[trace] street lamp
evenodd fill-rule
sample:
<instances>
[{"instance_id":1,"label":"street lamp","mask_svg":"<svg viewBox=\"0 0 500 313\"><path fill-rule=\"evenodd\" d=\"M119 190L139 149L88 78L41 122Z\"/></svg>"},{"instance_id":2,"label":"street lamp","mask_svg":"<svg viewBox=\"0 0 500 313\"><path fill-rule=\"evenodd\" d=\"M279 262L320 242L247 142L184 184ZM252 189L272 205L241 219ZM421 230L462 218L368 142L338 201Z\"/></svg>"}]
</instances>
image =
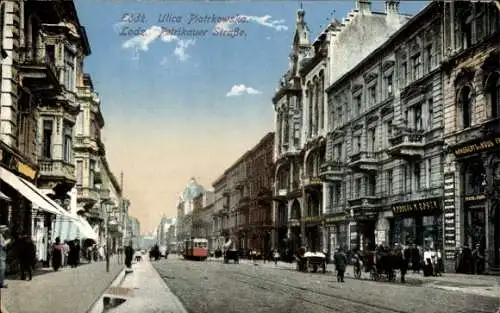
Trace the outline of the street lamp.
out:
<instances>
[{"instance_id":1,"label":"street lamp","mask_svg":"<svg viewBox=\"0 0 500 313\"><path fill-rule=\"evenodd\" d=\"M109 191L105 189L101 189L101 211L106 214L105 215L105 236L106 248L105 252L106 268L106 272L109 272L109 251L110 247L109 242L109 223L110 215L112 211L112 208L110 204L109 195Z\"/></svg>"}]
</instances>

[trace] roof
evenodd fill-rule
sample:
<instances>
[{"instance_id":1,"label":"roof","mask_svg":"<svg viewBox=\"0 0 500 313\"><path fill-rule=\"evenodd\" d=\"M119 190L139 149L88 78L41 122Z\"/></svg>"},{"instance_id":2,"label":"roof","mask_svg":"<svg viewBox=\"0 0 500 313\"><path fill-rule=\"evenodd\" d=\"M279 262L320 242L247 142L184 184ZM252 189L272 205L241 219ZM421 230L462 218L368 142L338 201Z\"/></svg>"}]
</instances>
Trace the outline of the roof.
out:
<instances>
[{"instance_id":1,"label":"roof","mask_svg":"<svg viewBox=\"0 0 500 313\"><path fill-rule=\"evenodd\" d=\"M194 177L190 179L190 181L185 188L181 196L182 200L185 201L192 200L202 193L203 193L204 189L204 187L199 184L198 183Z\"/></svg>"}]
</instances>

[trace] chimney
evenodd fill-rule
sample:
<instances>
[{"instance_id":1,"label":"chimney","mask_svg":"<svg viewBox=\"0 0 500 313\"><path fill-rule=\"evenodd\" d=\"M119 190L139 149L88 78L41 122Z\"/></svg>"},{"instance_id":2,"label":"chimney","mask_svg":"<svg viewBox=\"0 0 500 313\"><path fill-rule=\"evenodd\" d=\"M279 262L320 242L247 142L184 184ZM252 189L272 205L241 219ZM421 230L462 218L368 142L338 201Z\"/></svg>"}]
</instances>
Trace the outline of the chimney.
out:
<instances>
[{"instance_id":1,"label":"chimney","mask_svg":"<svg viewBox=\"0 0 500 313\"><path fill-rule=\"evenodd\" d=\"M396 15L399 14L399 7L400 1L396 0L386 0L385 3L385 12L387 15L394 14Z\"/></svg>"},{"instance_id":2,"label":"chimney","mask_svg":"<svg viewBox=\"0 0 500 313\"><path fill-rule=\"evenodd\" d=\"M371 12L371 1L369 0L358 0L357 3L357 8L361 14L370 14Z\"/></svg>"}]
</instances>

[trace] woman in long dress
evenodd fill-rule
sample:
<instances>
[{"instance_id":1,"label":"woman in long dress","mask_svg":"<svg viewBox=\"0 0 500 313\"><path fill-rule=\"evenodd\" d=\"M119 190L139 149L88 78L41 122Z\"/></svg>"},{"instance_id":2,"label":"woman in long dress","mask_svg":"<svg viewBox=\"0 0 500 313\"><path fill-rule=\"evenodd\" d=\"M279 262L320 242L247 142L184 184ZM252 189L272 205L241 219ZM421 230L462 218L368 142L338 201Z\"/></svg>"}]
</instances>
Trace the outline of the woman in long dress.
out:
<instances>
[{"instance_id":1,"label":"woman in long dress","mask_svg":"<svg viewBox=\"0 0 500 313\"><path fill-rule=\"evenodd\" d=\"M62 265L63 258L64 246L60 244L60 239L58 236L55 240L55 243L53 247L52 254L52 264L54 271L58 271L58 270Z\"/></svg>"}]
</instances>

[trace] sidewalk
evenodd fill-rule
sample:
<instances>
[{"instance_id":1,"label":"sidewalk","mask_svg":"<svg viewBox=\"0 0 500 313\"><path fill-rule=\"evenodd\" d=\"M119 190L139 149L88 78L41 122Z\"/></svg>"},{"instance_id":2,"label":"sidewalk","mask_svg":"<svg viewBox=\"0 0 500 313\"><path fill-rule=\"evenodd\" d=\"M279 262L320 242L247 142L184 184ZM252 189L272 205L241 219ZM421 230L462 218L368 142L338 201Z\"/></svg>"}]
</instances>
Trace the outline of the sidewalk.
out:
<instances>
[{"instance_id":1,"label":"sidewalk","mask_svg":"<svg viewBox=\"0 0 500 313\"><path fill-rule=\"evenodd\" d=\"M116 297L127 300L118 306L106 312L111 313L188 313L178 298L173 294L149 261L145 258L143 261L133 264L133 272L126 275L122 284L118 287L108 289L103 296Z\"/></svg>"},{"instance_id":2,"label":"sidewalk","mask_svg":"<svg viewBox=\"0 0 500 313\"><path fill-rule=\"evenodd\" d=\"M57 272L48 272L42 275L34 276L32 281L11 280L7 280L8 288L0 290L1 294L2 313L86 313L89 308L101 295L118 274L123 270L123 265L119 265L116 258L110 261L110 272L106 273L105 262L100 262L88 264L84 264L76 268L71 268L67 267Z\"/></svg>"}]
</instances>

